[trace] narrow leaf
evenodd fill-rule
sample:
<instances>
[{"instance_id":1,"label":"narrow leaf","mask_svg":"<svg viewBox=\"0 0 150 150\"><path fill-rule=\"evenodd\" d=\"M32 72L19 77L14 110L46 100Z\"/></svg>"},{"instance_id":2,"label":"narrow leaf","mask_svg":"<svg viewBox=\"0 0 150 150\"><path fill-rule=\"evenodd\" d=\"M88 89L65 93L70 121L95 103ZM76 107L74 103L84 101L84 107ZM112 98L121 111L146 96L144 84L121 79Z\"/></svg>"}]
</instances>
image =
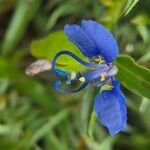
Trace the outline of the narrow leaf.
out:
<instances>
[{"instance_id":1,"label":"narrow leaf","mask_svg":"<svg viewBox=\"0 0 150 150\"><path fill-rule=\"evenodd\" d=\"M128 1L124 10L124 15L126 16L133 8L139 1L140 0L128 0Z\"/></svg>"},{"instance_id":2,"label":"narrow leaf","mask_svg":"<svg viewBox=\"0 0 150 150\"><path fill-rule=\"evenodd\" d=\"M120 80L125 87L136 94L150 98L150 91L149 93L150 85L150 70L147 69L136 64L132 58L128 56L119 56L115 62L115 63L117 66L119 71L118 72L117 76L118 80Z\"/></svg>"},{"instance_id":3,"label":"narrow leaf","mask_svg":"<svg viewBox=\"0 0 150 150\"><path fill-rule=\"evenodd\" d=\"M35 13L39 7L42 1L40 0L33 0L27 1L19 0L17 7L13 15L8 28L5 35L4 40L2 47L2 54L4 55L8 55L15 47L20 40L24 33L27 27L27 26L31 20Z\"/></svg>"},{"instance_id":4,"label":"narrow leaf","mask_svg":"<svg viewBox=\"0 0 150 150\"><path fill-rule=\"evenodd\" d=\"M63 120L66 119L67 116L68 118L69 112L68 110L63 110L61 111L54 116L49 118L49 119L41 128L36 131L31 140L31 144L32 144L44 136L48 134L49 134L49 132Z\"/></svg>"}]
</instances>

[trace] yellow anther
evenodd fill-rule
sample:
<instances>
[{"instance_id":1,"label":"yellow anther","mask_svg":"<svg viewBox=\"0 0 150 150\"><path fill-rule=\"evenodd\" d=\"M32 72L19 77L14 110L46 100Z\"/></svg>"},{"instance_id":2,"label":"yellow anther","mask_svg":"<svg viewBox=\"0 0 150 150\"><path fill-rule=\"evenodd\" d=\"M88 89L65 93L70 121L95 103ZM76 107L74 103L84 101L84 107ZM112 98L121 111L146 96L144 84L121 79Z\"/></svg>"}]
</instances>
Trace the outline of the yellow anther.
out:
<instances>
[{"instance_id":1,"label":"yellow anther","mask_svg":"<svg viewBox=\"0 0 150 150\"><path fill-rule=\"evenodd\" d=\"M75 72L72 72L70 76L73 80L76 76Z\"/></svg>"},{"instance_id":2,"label":"yellow anther","mask_svg":"<svg viewBox=\"0 0 150 150\"><path fill-rule=\"evenodd\" d=\"M99 62L99 64L101 64L105 62L102 58Z\"/></svg>"},{"instance_id":3,"label":"yellow anther","mask_svg":"<svg viewBox=\"0 0 150 150\"><path fill-rule=\"evenodd\" d=\"M108 83L106 84L101 87L101 91L106 90L112 90L113 87L112 84Z\"/></svg>"},{"instance_id":4,"label":"yellow anther","mask_svg":"<svg viewBox=\"0 0 150 150\"><path fill-rule=\"evenodd\" d=\"M103 81L105 80L105 77L103 73L100 77L101 77L100 80Z\"/></svg>"},{"instance_id":5,"label":"yellow anther","mask_svg":"<svg viewBox=\"0 0 150 150\"><path fill-rule=\"evenodd\" d=\"M94 60L97 62L99 62L101 58L95 58Z\"/></svg>"},{"instance_id":6,"label":"yellow anther","mask_svg":"<svg viewBox=\"0 0 150 150\"><path fill-rule=\"evenodd\" d=\"M79 81L84 82L85 82L85 77L81 77L80 76Z\"/></svg>"},{"instance_id":7,"label":"yellow anther","mask_svg":"<svg viewBox=\"0 0 150 150\"><path fill-rule=\"evenodd\" d=\"M106 62L101 58L95 58L95 61L99 64Z\"/></svg>"}]
</instances>

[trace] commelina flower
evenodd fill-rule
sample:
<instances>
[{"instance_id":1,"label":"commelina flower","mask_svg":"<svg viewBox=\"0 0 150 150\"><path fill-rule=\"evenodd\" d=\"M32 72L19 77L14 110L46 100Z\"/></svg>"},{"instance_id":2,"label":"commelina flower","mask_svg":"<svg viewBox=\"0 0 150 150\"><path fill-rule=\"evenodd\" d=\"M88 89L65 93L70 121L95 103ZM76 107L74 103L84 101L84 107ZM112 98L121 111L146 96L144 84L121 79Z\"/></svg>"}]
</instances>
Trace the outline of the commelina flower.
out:
<instances>
[{"instance_id":1,"label":"commelina flower","mask_svg":"<svg viewBox=\"0 0 150 150\"><path fill-rule=\"evenodd\" d=\"M75 25L74 24L70 25L65 25L64 31L68 39L78 47L85 57L86 56L89 60L89 62L84 61L71 52L66 50L58 52L54 58L52 64L52 71L58 75L66 78L66 84L70 84L74 81L78 80L82 83L80 87L76 89L72 90L66 90L66 91L62 89L62 82L59 80L54 83L54 88L60 92L65 93L72 93L77 92L85 88L88 84L92 84L96 87L101 87L107 84L111 84L112 89L106 89L99 93L95 98L94 105L94 109L97 117L102 124L108 128L110 134L113 135L121 131L124 131L126 125L127 117L127 113L125 101L125 97L120 89L120 85L119 81L115 79L114 75L116 74L118 70L116 66L112 63L116 58L119 52L118 46L116 41L112 34L102 25L95 21L91 20L82 20L81 26ZM87 67L93 71L86 73L72 73L56 68L56 60L62 55L68 55L83 65Z\"/></svg>"}]
</instances>

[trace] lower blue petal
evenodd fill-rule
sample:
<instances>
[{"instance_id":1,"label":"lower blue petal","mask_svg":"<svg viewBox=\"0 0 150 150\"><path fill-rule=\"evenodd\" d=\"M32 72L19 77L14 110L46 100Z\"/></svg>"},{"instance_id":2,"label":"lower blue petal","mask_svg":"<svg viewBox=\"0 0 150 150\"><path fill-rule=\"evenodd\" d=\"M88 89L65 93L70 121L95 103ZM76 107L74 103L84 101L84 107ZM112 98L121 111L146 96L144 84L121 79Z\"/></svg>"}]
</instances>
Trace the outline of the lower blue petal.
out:
<instances>
[{"instance_id":1,"label":"lower blue petal","mask_svg":"<svg viewBox=\"0 0 150 150\"><path fill-rule=\"evenodd\" d=\"M112 90L105 90L98 94L95 98L94 107L96 114L96 115L102 124L108 128L110 134L113 135L114 135L119 132L124 130L126 126L127 116L127 112L126 107L125 98L123 94L120 89L120 83L117 81L113 81L112 83L114 87L113 88Z\"/></svg>"}]
</instances>

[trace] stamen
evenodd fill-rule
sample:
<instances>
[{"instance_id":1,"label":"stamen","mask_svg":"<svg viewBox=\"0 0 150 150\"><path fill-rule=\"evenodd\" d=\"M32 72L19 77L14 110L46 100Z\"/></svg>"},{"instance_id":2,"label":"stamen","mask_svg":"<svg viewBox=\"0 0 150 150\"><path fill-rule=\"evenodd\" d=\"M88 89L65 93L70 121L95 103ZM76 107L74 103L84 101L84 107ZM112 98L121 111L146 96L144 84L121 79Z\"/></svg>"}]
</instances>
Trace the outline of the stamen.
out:
<instances>
[{"instance_id":1,"label":"stamen","mask_svg":"<svg viewBox=\"0 0 150 150\"><path fill-rule=\"evenodd\" d=\"M106 75L102 74L101 74L100 78L101 76L100 80L103 81L105 80L105 76Z\"/></svg>"},{"instance_id":2,"label":"stamen","mask_svg":"<svg viewBox=\"0 0 150 150\"><path fill-rule=\"evenodd\" d=\"M99 64L101 64L105 62L103 59L100 59Z\"/></svg>"},{"instance_id":3,"label":"stamen","mask_svg":"<svg viewBox=\"0 0 150 150\"><path fill-rule=\"evenodd\" d=\"M100 81L99 82L98 86L101 86L108 82L110 75L114 74L114 69L116 73L116 69L112 67L114 67L114 66L106 64L104 60L100 57L92 58L91 63L86 62L82 60L74 54L68 51L62 51L58 53L57 53L52 62L52 71L58 75L63 77L67 77L66 83L69 84L71 84L73 80L78 80L83 83L82 84L80 87L74 90L65 90L61 89L61 83L62 82L58 81L54 83L54 88L59 91L63 93L74 93L79 91L86 87L89 83L91 83L96 80ZM79 74L79 75L74 72L70 73L67 72L56 68L55 67L57 59L62 55L68 55L72 57L76 60L83 65L92 69L95 71L89 72L83 75ZM99 62L97 63L93 63L97 61ZM98 64L98 63L102 63L103 64Z\"/></svg>"},{"instance_id":4,"label":"stamen","mask_svg":"<svg viewBox=\"0 0 150 150\"><path fill-rule=\"evenodd\" d=\"M69 77L67 77L66 83L69 84L71 84L72 79Z\"/></svg>"},{"instance_id":5,"label":"stamen","mask_svg":"<svg viewBox=\"0 0 150 150\"><path fill-rule=\"evenodd\" d=\"M73 79L76 77L76 73L74 72L72 72L70 76L72 80Z\"/></svg>"},{"instance_id":6,"label":"stamen","mask_svg":"<svg viewBox=\"0 0 150 150\"><path fill-rule=\"evenodd\" d=\"M100 56L99 58L96 58L93 60L99 64L101 64L105 62Z\"/></svg>"},{"instance_id":7,"label":"stamen","mask_svg":"<svg viewBox=\"0 0 150 150\"><path fill-rule=\"evenodd\" d=\"M110 83L106 83L108 84L103 85L100 90L102 92L104 90L112 90L113 89L113 85Z\"/></svg>"},{"instance_id":8,"label":"stamen","mask_svg":"<svg viewBox=\"0 0 150 150\"><path fill-rule=\"evenodd\" d=\"M85 82L85 77L81 77L80 76L79 81L84 82Z\"/></svg>"}]
</instances>

